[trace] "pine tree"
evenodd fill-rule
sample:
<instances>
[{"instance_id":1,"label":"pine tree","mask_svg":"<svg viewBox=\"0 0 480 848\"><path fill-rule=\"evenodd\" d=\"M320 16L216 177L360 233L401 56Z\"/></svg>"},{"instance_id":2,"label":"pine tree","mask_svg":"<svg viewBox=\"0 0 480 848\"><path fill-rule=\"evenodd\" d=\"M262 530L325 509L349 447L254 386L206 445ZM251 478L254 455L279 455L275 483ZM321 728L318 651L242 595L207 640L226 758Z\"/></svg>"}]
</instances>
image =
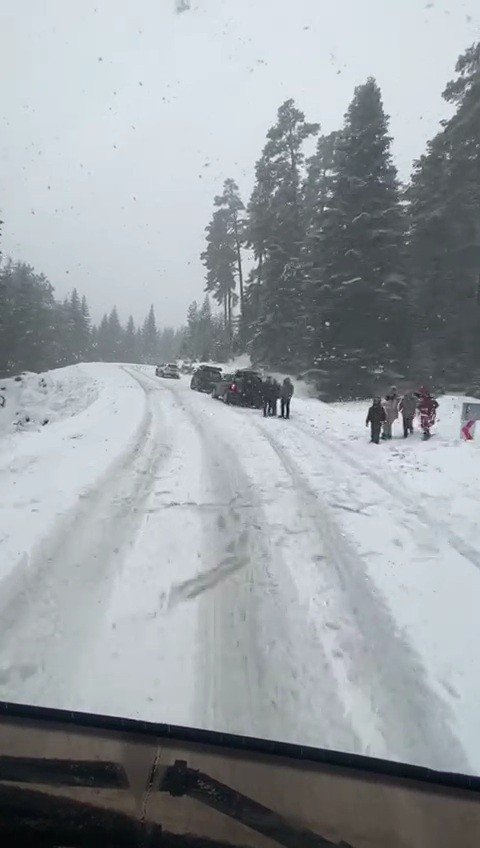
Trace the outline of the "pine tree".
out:
<instances>
[{"instance_id":1,"label":"pine tree","mask_svg":"<svg viewBox=\"0 0 480 848\"><path fill-rule=\"evenodd\" d=\"M142 327L137 327L135 334L135 345L137 360L137 362L142 363L146 362L146 356L145 351L143 331Z\"/></svg>"},{"instance_id":2,"label":"pine tree","mask_svg":"<svg viewBox=\"0 0 480 848\"><path fill-rule=\"evenodd\" d=\"M23 370L41 371L49 368L56 364L55 355L56 304L53 295L53 288L44 275L35 273L33 268L23 263L8 262L2 270L2 331L0 339L0 372L6 374L14 373Z\"/></svg>"},{"instance_id":3,"label":"pine tree","mask_svg":"<svg viewBox=\"0 0 480 848\"><path fill-rule=\"evenodd\" d=\"M252 352L256 358L266 363L289 366L299 363L303 358L307 308L305 301L305 272L303 255L305 238L301 189L304 159L303 142L318 131L318 124L306 123L304 114L296 108L293 100L287 100L278 110L277 122L266 135L268 140L257 168L257 185L250 203L250 211L257 215L249 221L249 242L254 245L257 256L262 256L261 302L252 343ZM266 198L264 187L258 180L259 175L269 190Z\"/></svg>"},{"instance_id":4,"label":"pine tree","mask_svg":"<svg viewBox=\"0 0 480 848\"><path fill-rule=\"evenodd\" d=\"M274 187L274 181L271 164L264 153L255 166L256 182L248 205L245 232L246 246L252 249L254 258L256 264L250 272L247 283L244 301L244 332L248 345L257 334L263 296L263 266L267 251L268 240L271 233L271 199Z\"/></svg>"},{"instance_id":5,"label":"pine tree","mask_svg":"<svg viewBox=\"0 0 480 848\"><path fill-rule=\"evenodd\" d=\"M123 333L116 306L114 306L108 318L108 329L107 333L109 354L109 361L117 361L121 360L121 356L123 339Z\"/></svg>"},{"instance_id":6,"label":"pine tree","mask_svg":"<svg viewBox=\"0 0 480 848\"><path fill-rule=\"evenodd\" d=\"M67 324L68 330L67 341L68 357L70 362L75 362L84 360L88 357L90 348L90 323L89 312L87 302L84 296L81 300L75 287L69 299L64 307L67 317Z\"/></svg>"},{"instance_id":7,"label":"pine tree","mask_svg":"<svg viewBox=\"0 0 480 848\"><path fill-rule=\"evenodd\" d=\"M415 331L415 357L422 365L425 378L441 379L443 383L462 386L473 376L480 386L480 223L478 212L480 205L480 44L475 44L460 57L456 66L457 78L448 84L443 94L445 100L456 107L456 113L448 120L443 122L443 128L428 145L427 153L415 165L411 184L407 192L410 226L409 239L412 274L414 279Z\"/></svg>"},{"instance_id":8,"label":"pine tree","mask_svg":"<svg viewBox=\"0 0 480 848\"><path fill-rule=\"evenodd\" d=\"M99 357L98 356L98 329L96 325L92 325L90 333L90 359L93 361L98 361Z\"/></svg>"},{"instance_id":9,"label":"pine tree","mask_svg":"<svg viewBox=\"0 0 480 848\"><path fill-rule=\"evenodd\" d=\"M319 137L315 153L307 162L307 174L303 189L303 210L305 233L305 254L308 282L306 293L309 305L309 315L307 349L307 356L309 363L314 365L322 351L328 334L328 324L326 327L324 311L325 305L322 296L322 267L323 263L322 244L325 215L332 193L334 154L339 135L336 130L327 135Z\"/></svg>"},{"instance_id":10,"label":"pine tree","mask_svg":"<svg viewBox=\"0 0 480 848\"><path fill-rule=\"evenodd\" d=\"M175 361L179 354L180 340L177 331L171 327L165 327L158 333L158 360L161 362Z\"/></svg>"},{"instance_id":11,"label":"pine tree","mask_svg":"<svg viewBox=\"0 0 480 848\"><path fill-rule=\"evenodd\" d=\"M212 293L218 304L223 305L224 319L224 326L231 340L233 333L232 309L235 303L234 291L235 287L235 267L237 258L230 223L230 211L225 208L219 208L213 214L212 219L206 229L206 237L207 245L206 249L201 255L201 259L207 270L206 281L206 291Z\"/></svg>"},{"instance_id":12,"label":"pine tree","mask_svg":"<svg viewBox=\"0 0 480 848\"><path fill-rule=\"evenodd\" d=\"M207 361L211 359L213 352L212 314L208 295L206 295L199 313L198 328L198 341L200 358Z\"/></svg>"},{"instance_id":13,"label":"pine tree","mask_svg":"<svg viewBox=\"0 0 480 848\"><path fill-rule=\"evenodd\" d=\"M128 319L126 327L123 333L122 356L123 361L133 363L137 361L137 342L135 326L133 317L130 315Z\"/></svg>"},{"instance_id":14,"label":"pine tree","mask_svg":"<svg viewBox=\"0 0 480 848\"><path fill-rule=\"evenodd\" d=\"M156 364L158 353L158 336L154 308L152 304L151 306L142 328L142 337L144 361L150 364Z\"/></svg>"},{"instance_id":15,"label":"pine tree","mask_svg":"<svg viewBox=\"0 0 480 848\"><path fill-rule=\"evenodd\" d=\"M82 345L82 359L89 359L91 355L91 346L92 342L91 335L91 323L90 312L86 297L84 294L81 300L81 323Z\"/></svg>"},{"instance_id":16,"label":"pine tree","mask_svg":"<svg viewBox=\"0 0 480 848\"><path fill-rule=\"evenodd\" d=\"M110 343L109 324L107 315L104 313L97 330L96 337L96 360L106 362L111 360L111 350Z\"/></svg>"},{"instance_id":17,"label":"pine tree","mask_svg":"<svg viewBox=\"0 0 480 848\"><path fill-rule=\"evenodd\" d=\"M407 291L404 266L404 226L396 171L391 159L388 120L383 110L380 91L375 81L370 78L365 84L357 87L345 118L345 126L335 144L329 197L323 214L322 235L320 246L321 260L318 300L326 333L320 336L316 354L317 360L326 364L336 382L340 383L347 394L370 391L374 373L383 372L391 377L405 373L410 348Z\"/></svg>"},{"instance_id":18,"label":"pine tree","mask_svg":"<svg viewBox=\"0 0 480 848\"><path fill-rule=\"evenodd\" d=\"M199 315L198 305L196 301L193 301L189 306L187 312L187 326L182 349L183 355L189 358L196 359L199 357L199 341L198 337Z\"/></svg>"},{"instance_id":19,"label":"pine tree","mask_svg":"<svg viewBox=\"0 0 480 848\"><path fill-rule=\"evenodd\" d=\"M222 195L216 196L214 202L217 207L227 210L228 215L227 219L230 238L236 257L236 271L239 284L240 312L241 323L242 322L244 310L244 284L242 258L242 249L245 239L245 222L243 213L245 208L239 194L238 186L233 179L227 179L224 183L223 191Z\"/></svg>"}]
</instances>

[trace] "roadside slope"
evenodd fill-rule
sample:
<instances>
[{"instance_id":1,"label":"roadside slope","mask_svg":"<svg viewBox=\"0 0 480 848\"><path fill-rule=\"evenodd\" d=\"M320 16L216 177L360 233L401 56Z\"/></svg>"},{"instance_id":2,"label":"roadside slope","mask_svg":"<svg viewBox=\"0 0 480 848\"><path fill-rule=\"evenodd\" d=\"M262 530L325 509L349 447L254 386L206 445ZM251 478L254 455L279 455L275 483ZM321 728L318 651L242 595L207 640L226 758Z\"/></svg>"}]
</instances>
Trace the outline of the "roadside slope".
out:
<instances>
[{"instance_id":1,"label":"roadside slope","mask_svg":"<svg viewBox=\"0 0 480 848\"><path fill-rule=\"evenodd\" d=\"M3 582L9 575L21 581L21 574L28 571L36 546L49 536L61 518L68 513L108 469L129 447L136 434L145 424L146 406L145 395L138 382L119 366L113 364L93 363L75 366L45 375L53 390L43 399L42 414L55 407L57 419L44 426L31 420L31 429L22 427L13 432L7 427L0 442L0 489L2 493L2 509L0 515L0 587L5 598L6 586ZM26 401L21 409L23 415L33 407ZM38 410L38 397L35 393L35 403Z\"/></svg>"}]
</instances>

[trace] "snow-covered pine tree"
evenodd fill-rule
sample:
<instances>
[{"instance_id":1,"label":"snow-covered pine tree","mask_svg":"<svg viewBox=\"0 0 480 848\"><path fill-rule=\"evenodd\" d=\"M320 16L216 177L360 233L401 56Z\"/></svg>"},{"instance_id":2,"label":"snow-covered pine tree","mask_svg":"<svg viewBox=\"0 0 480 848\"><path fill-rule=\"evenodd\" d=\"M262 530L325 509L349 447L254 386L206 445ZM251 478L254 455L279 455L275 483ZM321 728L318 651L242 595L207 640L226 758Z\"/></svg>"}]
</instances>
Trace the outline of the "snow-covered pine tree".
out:
<instances>
[{"instance_id":1,"label":"snow-covered pine tree","mask_svg":"<svg viewBox=\"0 0 480 848\"><path fill-rule=\"evenodd\" d=\"M250 210L260 214L249 221L249 242L255 245L257 256L262 256L261 287L260 305L251 347L254 358L267 364L290 367L298 364L304 360L308 305L305 300L305 273L303 256L305 236L302 208L302 185L304 157L303 146L306 139L318 132L318 124L306 123L304 114L296 108L293 100L288 100L278 109L277 122L267 133L267 142L261 158L261 172L270 188L268 200L257 180L258 193L251 199ZM255 232L256 223L260 225L261 231Z\"/></svg>"},{"instance_id":2,"label":"snow-covered pine tree","mask_svg":"<svg viewBox=\"0 0 480 848\"><path fill-rule=\"evenodd\" d=\"M427 152L415 165L411 184L407 191L410 228L409 239L411 265L414 285L415 325L415 356L422 366L423 374L446 385L465 387L472 378L480 384L480 207L480 44L476 43L459 57L456 67L457 78L448 84L443 94L444 100L456 106L456 113L448 120L443 122L443 128L428 145Z\"/></svg>"},{"instance_id":3,"label":"snow-covered pine tree","mask_svg":"<svg viewBox=\"0 0 480 848\"><path fill-rule=\"evenodd\" d=\"M212 319L212 315L209 297L210 296L206 295L199 313L198 320L198 354L199 358L205 361L210 360L213 354Z\"/></svg>"},{"instance_id":4,"label":"snow-covered pine tree","mask_svg":"<svg viewBox=\"0 0 480 848\"><path fill-rule=\"evenodd\" d=\"M266 255L269 236L271 232L271 220L270 207L274 184L274 179L272 171L272 164L263 153L255 167L255 185L248 205L245 226L245 245L252 250L255 262L247 281L244 299L244 328L245 340L248 346L256 335L258 327L257 323L261 313L261 305L263 297L263 266Z\"/></svg>"},{"instance_id":5,"label":"snow-covered pine tree","mask_svg":"<svg viewBox=\"0 0 480 848\"><path fill-rule=\"evenodd\" d=\"M57 305L53 296L53 288L44 275L35 273L32 267L23 263L7 262L1 272L2 282L2 331L0 339L0 373L7 374L16 373L23 369L35 371L45 370L56 365L57 348L55 342L55 334L57 326Z\"/></svg>"},{"instance_id":6,"label":"snow-covered pine tree","mask_svg":"<svg viewBox=\"0 0 480 848\"><path fill-rule=\"evenodd\" d=\"M156 364L158 353L158 335L155 314L153 304L152 304L149 311L142 328L142 334L144 361L149 364Z\"/></svg>"},{"instance_id":7,"label":"snow-covered pine tree","mask_svg":"<svg viewBox=\"0 0 480 848\"><path fill-rule=\"evenodd\" d=\"M303 188L303 210L305 233L305 264L308 281L307 292L309 306L307 355L309 364L314 366L321 363L328 337L328 321L326 324L325 305L323 296L323 259L322 246L324 219L331 196L335 145L340 134L335 131L319 137L314 155L307 160L307 174Z\"/></svg>"},{"instance_id":8,"label":"snow-covered pine tree","mask_svg":"<svg viewBox=\"0 0 480 848\"><path fill-rule=\"evenodd\" d=\"M111 353L109 331L108 318L106 314L104 314L97 329L96 338L96 359L99 361L111 361Z\"/></svg>"},{"instance_id":9,"label":"snow-covered pine tree","mask_svg":"<svg viewBox=\"0 0 480 848\"><path fill-rule=\"evenodd\" d=\"M205 291L212 293L215 300L223 306L224 322L225 329L230 340L233 338L233 318L232 309L236 301L235 288L235 271L237 259L234 240L232 235L230 211L222 206L214 212L210 223L206 228L206 236L207 246L200 256L207 271Z\"/></svg>"},{"instance_id":10,"label":"snow-covered pine tree","mask_svg":"<svg viewBox=\"0 0 480 848\"><path fill-rule=\"evenodd\" d=\"M87 300L84 294L81 299L81 304L80 308L81 314L81 321L82 351L82 359L87 360L91 357L91 343L92 345L91 332L92 327L91 322L90 311Z\"/></svg>"},{"instance_id":11,"label":"snow-covered pine tree","mask_svg":"<svg viewBox=\"0 0 480 848\"><path fill-rule=\"evenodd\" d=\"M391 158L388 119L384 112L379 87L371 77L366 83L357 87L345 117L345 125L335 144L330 193L323 217L321 252L320 306L327 330L324 346L316 353L329 370L333 382L345 396L372 390L373 374L381 370L385 377L396 378L407 372L410 347L410 327L404 253L404 218L400 201L397 174Z\"/></svg>"},{"instance_id":12,"label":"snow-covered pine tree","mask_svg":"<svg viewBox=\"0 0 480 848\"><path fill-rule=\"evenodd\" d=\"M81 299L75 287L66 306L68 327L68 341L70 361L74 362L83 361L88 358L90 347L90 323L89 312L87 302L85 296Z\"/></svg>"},{"instance_id":13,"label":"snow-covered pine tree","mask_svg":"<svg viewBox=\"0 0 480 848\"><path fill-rule=\"evenodd\" d=\"M244 307L244 281L243 272L242 249L244 245L245 237L245 221L244 212L245 208L240 196L238 186L234 180L230 178L225 180L222 194L214 198L215 206L227 210L228 214L228 226L231 238L231 243L235 251L236 259L236 271L239 284L240 319L242 323Z\"/></svg>"},{"instance_id":14,"label":"snow-covered pine tree","mask_svg":"<svg viewBox=\"0 0 480 848\"><path fill-rule=\"evenodd\" d=\"M133 317L130 315L123 333L122 348L122 358L124 362L135 363L137 360L137 344L136 331Z\"/></svg>"}]
</instances>

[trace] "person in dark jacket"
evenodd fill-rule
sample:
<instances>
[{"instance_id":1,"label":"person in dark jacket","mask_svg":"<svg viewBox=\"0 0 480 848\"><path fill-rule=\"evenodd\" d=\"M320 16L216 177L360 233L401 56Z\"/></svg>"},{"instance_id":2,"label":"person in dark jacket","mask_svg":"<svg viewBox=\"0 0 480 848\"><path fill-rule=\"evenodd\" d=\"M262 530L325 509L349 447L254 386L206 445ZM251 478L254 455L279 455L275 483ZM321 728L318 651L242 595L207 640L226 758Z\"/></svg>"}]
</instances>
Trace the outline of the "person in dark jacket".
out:
<instances>
[{"instance_id":1,"label":"person in dark jacket","mask_svg":"<svg viewBox=\"0 0 480 848\"><path fill-rule=\"evenodd\" d=\"M270 414L275 417L277 416L277 403L281 395L281 389L280 385L276 379L273 379L272 384L271 400L270 409Z\"/></svg>"},{"instance_id":2,"label":"person in dark jacket","mask_svg":"<svg viewBox=\"0 0 480 848\"><path fill-rule=\"evenodd\" d=\"M289 419L290 415L290 404L294 391L294 387L289 377L286 377L283 381L281 388L280 396L281 400L281 417L284 418Z\"/></svg>"},{"instance_id":3,"label":"person in dark jacket","mask_svg":"<svg viewBox=\"0 0 480 848\"><path fill-rule=\"evenodd\" d=\"M409 434L413 434L414 431L413 426L413 421L417 410L418 396L412 391L407 391L403 396L399 404L399 410L402 415L404 434L404 438L407 438Z\"/></svg>"},{"instance_id":4,"label":"person in dark jacket","mask_svg":"<svg viewBox=\"0 0 480 848\"><path fill-rule=\"evenodd\" d=\"M371 430L371 442L375 444L379 444L382 425L386 420L386 413L380 398L376 396L373 400L372 406L369 408L366 420L366 427L370 424Z\"/></svg>"},{"instance_id":5,"label":"person in dark jacket","mask_svg":"<svg viewBox=\"0 0 480 848\"><path fill-rule=\"evenodd\" d=\"M265 417L270 414L271 404L272 399L273 385L272 378L268 375L266 379L262 385L262 393L263 415Z\"/></svg>"}]
</instances>

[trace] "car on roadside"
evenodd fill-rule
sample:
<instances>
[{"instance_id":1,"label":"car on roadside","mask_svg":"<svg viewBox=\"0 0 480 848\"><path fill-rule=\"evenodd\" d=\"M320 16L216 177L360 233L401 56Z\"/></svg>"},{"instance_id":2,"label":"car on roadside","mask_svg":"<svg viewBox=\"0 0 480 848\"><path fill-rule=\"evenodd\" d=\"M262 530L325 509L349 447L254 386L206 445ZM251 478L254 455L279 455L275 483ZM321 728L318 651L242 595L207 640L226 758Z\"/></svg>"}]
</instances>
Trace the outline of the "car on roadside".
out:
<instances>
[{"instance_id":1,"label":"car on roadside","mask_svg":"<svg viewBox=\"0 0 480 848\"><path fill-rule=\"evenodd\" d=\"M159 366L156 366L156 376L165 378L174 379L180 379L180 374L179 369L177 365L173 363L169 363L167 364L163 364Z\"/></svg>"},{"instance_id":2,"label":"car on roadside","mask_svg":"<svg viewBox=\"0 0 480 848\"><path fill-rule=\"evenodd\" d=\"M225 391L223 398L225 403L229 404L255 408L261 408L263 400L263 383L262 378L259 372L249 369L243 369L236 371L230 384Z\"/></svg>"},{"instance_id":3,"label":"car on roadside","mask_svg":"<svg viewBox=\"0 0 480 848\"><path fill-rule=\"evenodd\" d=\"M218 367L206 365L200 365L195 371L191 379L190 388L197 391L211 394L214 386L220 381L222 374L221 369Z\"/></svg>"},{"instance_id":4,"label":"car on roadside","mask_svg":"<svg viewBox=\"0 0 480 848\"><path fill-rule=\"evenodd\" d=\"M215 384L212 390L212 398L216 399L225 400L225 396L231 385L234 380L234 373L223 375L219 381Z\"/></svg>"}]
</instances>

